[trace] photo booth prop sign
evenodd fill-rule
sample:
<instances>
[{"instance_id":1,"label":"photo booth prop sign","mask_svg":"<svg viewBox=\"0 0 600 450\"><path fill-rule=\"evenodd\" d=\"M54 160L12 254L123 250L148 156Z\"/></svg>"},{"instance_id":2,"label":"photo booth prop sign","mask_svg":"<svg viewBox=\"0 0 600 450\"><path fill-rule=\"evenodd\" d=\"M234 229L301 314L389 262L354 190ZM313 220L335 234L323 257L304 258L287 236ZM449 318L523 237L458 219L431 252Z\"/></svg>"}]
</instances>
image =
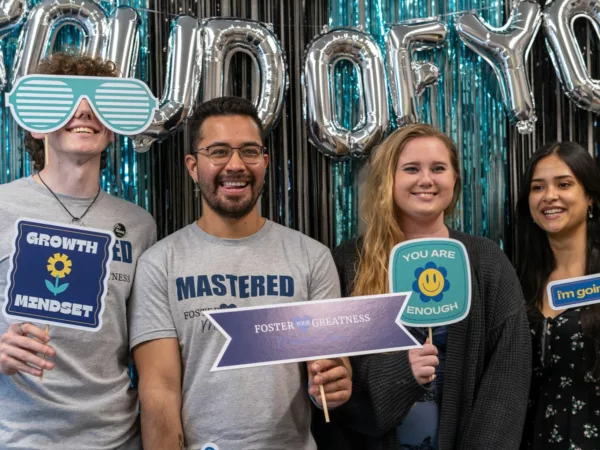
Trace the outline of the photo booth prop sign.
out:
<instances>
[{"instance_id":1,"label":"photo booth prop sign","mask_svg":"<svg viewBox=\"0 0 600 450\"><path fill-rule=\"evenodd\" d=\"M227 339L227 341L210 371L215 371L355 355L404 350L420 347L419 343L413 338L399 321L408 297L407 293L382 295L268 305L256 307L214 310L203 312Z\"/></svg>"},{"instance_id":2,"label":"photo booth prop sign","mask_svg":"<svg viewBox=\"0 0 600 450\"><path fill-rule=\"evenodd\" d=\"M86 99L97 117L105 127L118 134L125 135L135 135L147 129L151 124L158 107L158 101L144 82L133 78L97 77L57 75L28 75L19 79L10 93L6 93L6 103L10 108L14 118L21 127L31 132L48 133L60 129L70 121L82 99Z\"/></svg>"},{"instance_id":3,"label":"photo booth prop sign","mask_svg":"<svg viewBox=\"0 0 600 450\"><path fill-rule=\"evenodd\" d=\"M15 223L16 231L10 260L3 312L7 318L90 331L98 331L102 326L102 319L109 275L109 269L115 238L112 232L85 227L21 218Z\"/></svg>"},{"instance_id":4,"label":"photo booth prop sign","mask_svg":"<svg viewBox=\"0 0 600 450\"><path fill-rule=\"evenodd\" d=\"M595 274L550 282L547 287L547 294L550 306L554 310L563 310L569 308L575 308L596 303L600 303L600 274Z\"/></svg>"},{"instance_id":5,"label":"photo booth prop sign","mask_svg":"<svg viewBox=\"0 0 600 450\"><path fill-rule=\"evenodd\" d=\"M419 327L432 327L454 323L462 320L468 315L471 303L471 276L469 259L463 243L452 239L438 238L434 239L417 239L403 242L395 246L390 255L389 270L390 292L411 292L400 319L403 325Z\"/></svg>"}]
</instances>

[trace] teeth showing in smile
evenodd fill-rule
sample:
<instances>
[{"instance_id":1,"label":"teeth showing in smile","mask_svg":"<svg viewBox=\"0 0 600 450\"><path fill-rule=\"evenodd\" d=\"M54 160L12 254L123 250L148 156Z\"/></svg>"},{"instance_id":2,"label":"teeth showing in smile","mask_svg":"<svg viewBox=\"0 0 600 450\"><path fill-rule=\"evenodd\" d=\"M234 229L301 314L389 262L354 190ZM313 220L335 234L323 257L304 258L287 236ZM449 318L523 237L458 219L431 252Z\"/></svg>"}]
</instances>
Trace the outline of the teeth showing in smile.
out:
<instances>
[{"instance_id":1,"label":"teeth showing in smile","mask_svg":"<svg viewBox=\"0 0 600 450\"><path fill-rule=\"evenodd\" d=\"M551 209L548 209L543 211L543 214L547 216L561 213L565 211L563 208L555 208Z\"/></svg>"},{"instance_id":2,"label":"teeth showing in smile","mask_svg":"<svg viewBox=\"0 0 600 450\"><path fill-rule=\"evenodd\" d=\"M223 186L228 187L244 187L249 183L245 182L238 182L230 181L226 181L222 183Z\"/></svg>"},{"instance_id":3,"label":"teeth showing in smile","mask_svg":"<svg viewBox=\"0 0 600 450\"><path fill-rule=\"evenodd\" d=\"M424 193L417 193L413 194L416 195L420 197L429 198L433 197L436 194L432 193L428 193L422 192Z\"/></svg>"},{"instance_id":4,"label":"teeth showing in smile","mask_svg":"<svg viewBox=\"0 0 600 450\"><path fill-rule=\"evenodd\" d=\"M94 130L90 129L92 128L82 127L76 127L71 130L71 132L81 134L79 133L88 134L94 134Z\"/></svg>"}]
</instances>

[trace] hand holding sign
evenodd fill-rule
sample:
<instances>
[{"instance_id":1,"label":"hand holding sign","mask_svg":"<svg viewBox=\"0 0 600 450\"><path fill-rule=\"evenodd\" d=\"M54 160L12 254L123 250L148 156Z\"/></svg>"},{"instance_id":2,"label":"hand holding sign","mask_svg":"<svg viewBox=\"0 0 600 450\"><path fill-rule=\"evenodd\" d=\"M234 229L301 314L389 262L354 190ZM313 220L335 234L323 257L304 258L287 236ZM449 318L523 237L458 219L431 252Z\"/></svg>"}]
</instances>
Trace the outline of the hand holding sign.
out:
<instances>
[{"instance_id":1,"label":"hand holding sign","mask_svg":"<svg viewBox=\"0 0 600 450\"><path fill-rule=\"evenodd\" d=\"M54 349L47 345L49 340L48 329L49 324L97 332L101 328L109 271L110 258L114 242L113 234L106 231L29 219L19 219L15 225L16 231L11 256L3 312L6 317L19 320L26 323L10 325L8 332L0 338L0 372L9 375L21 371L42 377L42 369L53 369L54 363L45 360L46 356L54 356ZM45 332L28 321L47 324ZM79 272L77 278L70 276L76 268Z\"/></svg>"},{"instance_id":2,"label":"hand holding sign","mask_svg":"<svg viewBox=\"0 0 600 450\"><path fill-rule=\"evenodd\" d=\"M407 295L403 293L338 299L266 305L258 307L213 310L203 312L227 340L211 371L320 359L309 363L309 377L315 382L309 389L309 393L321 401L328 421L327 402L335 406L347 401L351 393L351 367L346 356L414 348L419 345L398 320L406 304Z\"/></svg>"},{"instance_id":3,"label":"hand holding sign","mask_svg":"<svg viewBox=\"0 0 600 450\"><path fill-rule=\"evenodd\" d=\"M460 321L468 315L471 302L471 284L469 259L464 245L457 240L436 238L411 240L396 245L390 254L389 277L391 292L413 291L399 320L406 326L429 327L429 340L422 348L410 350L409 359L413 373L419 384L426 384L435 380L435 368L439 363L437 356L438 350L433 344L431 327L450 324Z\"/></svg>"},{"instance_id":4,"label":"hand holding sign","mask_svg":"<svg viewBox=\"0 0 600 450\"><path fill-rule=\"evenodd\" d=\"M36 376L41 376L43 369L48 370L52 370L54 366L53 362L47 361L38 355L50 356L51 357L55 355L54 349L47 344L50 338L43 330L30 323L12 324L6 333L0 337L0 373L6 375L13 375L20 371Z\"/></svg>"},{"instance_id":5,"label":"hand holding sign","mask_svg":"<svg viewBox=\"0 0 600 450\"><path fill-rule=\"evenodd\" d=\"M315 400L318 404L322 405L325 413L326 422L329 422L328 407L335 408L346 402L350 398L352 390L352 369L348 358L336 358L315 361L307 363L309 374L309 393Z\"/></svg>"},{"instance_id":6,"label":"hand holding sign","mask_svg":"<svg viewBox=\"0 0 600 450\"><path fill-rule=\"evenodd\" d=\"M422 385L432 382L435 378L435 369L439 364L439 360L437 356L439 350L428 340L422 348L412 349L409 352L409 360L413 374L418 383Z\"/></svg>"}]
</instances>

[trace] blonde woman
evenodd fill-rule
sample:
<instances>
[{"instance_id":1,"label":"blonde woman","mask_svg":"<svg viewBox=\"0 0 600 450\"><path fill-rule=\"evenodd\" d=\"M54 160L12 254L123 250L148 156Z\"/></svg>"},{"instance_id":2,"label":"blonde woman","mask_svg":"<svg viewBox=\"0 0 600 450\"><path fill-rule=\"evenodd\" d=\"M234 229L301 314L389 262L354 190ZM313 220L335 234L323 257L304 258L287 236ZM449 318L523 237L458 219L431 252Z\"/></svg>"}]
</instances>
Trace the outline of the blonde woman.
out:
<instances>
[{"instance_id":1,"label":"blonde woman","mask_svg":"<svg viewBox=\"0 0 600 450\"><path fill-rule=\"evenodd\" d=\"M397 243L415 238L440 237L457 239L466 246L471 263L472 283L472 305L468 318L455 324L434 328L433 343L426 342L427 329L411 328L412 334L424 344L423 348L387 354L378 354L351 358L354 374L352 399L335 412L335 422L344 424L326 432L320 448L380 449L496 449L509 450L519 448L526 409L530 377L531 346L523 297L515 271L501 249L488 239L469 235L447 228L443 220L455 207L461 187L458 157L454 142L430 125L417 124L404 127L391 134L372 157L363 214L368 226L363 237L345 242L333 252L340 277L343 295L350 296L388 293L388 261L391 250Z\"/></svg>"}]
</instances>

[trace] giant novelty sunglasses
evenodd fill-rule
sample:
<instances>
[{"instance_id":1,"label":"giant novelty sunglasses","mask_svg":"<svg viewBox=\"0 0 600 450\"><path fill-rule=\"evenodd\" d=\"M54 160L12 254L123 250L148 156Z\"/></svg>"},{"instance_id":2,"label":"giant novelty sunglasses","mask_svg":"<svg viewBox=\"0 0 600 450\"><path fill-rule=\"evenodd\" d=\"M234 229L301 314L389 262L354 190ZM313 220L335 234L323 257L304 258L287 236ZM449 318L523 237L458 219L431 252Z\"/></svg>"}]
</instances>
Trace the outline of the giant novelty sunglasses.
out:
<instances>
[{"instance_id":1,"label":"giant novelty sunglasses","mask_svg":"<svg viewBox=\"0 0 600 450\"><path fill-rule=\"evenodd\" d=\"M158 107L158 102L146 84L139 80L131 78L125 78L54 75L28 75L19 79L11 92L6 94L6 101L19 125L30 132L47 133L60 129L70 121L83 97L87 100L96 116L105 127L118 134L133 135L144 131L151 123L154 117L154 112Z\"/></svg>"}]
</instances>

